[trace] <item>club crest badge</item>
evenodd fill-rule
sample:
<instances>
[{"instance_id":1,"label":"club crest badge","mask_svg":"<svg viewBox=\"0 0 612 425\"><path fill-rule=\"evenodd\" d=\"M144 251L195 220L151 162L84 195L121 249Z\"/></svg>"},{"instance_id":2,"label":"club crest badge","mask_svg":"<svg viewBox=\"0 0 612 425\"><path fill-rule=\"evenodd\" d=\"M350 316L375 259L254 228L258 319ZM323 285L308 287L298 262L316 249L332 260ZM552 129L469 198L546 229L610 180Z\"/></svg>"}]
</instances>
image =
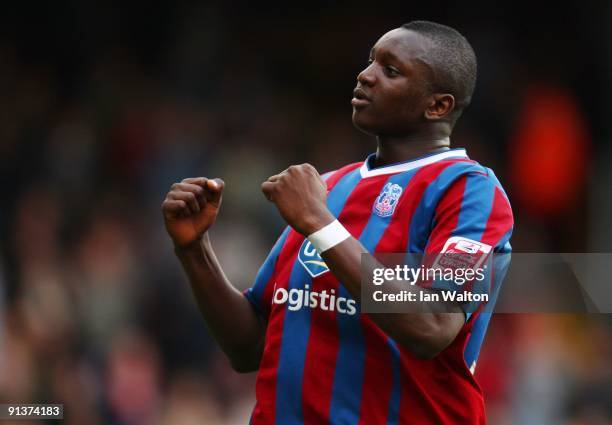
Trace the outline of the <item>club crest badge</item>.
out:
<instances>
[{"instance_id":1,"label":"club crest badge","mask_svg":"<svg viewBox=\"0 0 612 425\"><path fill-rule=\"evenodd\" d=\"M384 187L377 198L374 204L373 209L374 213L381 217L387 217L391 216L394 212L398 202L403 190L402 187L397 184L393 183L386 183Z\"/></svg>"}]
</instances>

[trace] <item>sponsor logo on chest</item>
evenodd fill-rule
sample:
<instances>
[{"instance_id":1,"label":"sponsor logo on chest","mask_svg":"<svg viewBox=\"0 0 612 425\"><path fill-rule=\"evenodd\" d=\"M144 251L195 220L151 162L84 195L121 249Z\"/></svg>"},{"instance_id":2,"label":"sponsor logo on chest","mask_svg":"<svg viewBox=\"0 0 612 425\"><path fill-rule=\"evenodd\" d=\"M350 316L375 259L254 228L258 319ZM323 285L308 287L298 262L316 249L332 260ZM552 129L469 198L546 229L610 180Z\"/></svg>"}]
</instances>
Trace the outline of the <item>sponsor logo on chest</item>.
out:
<instances>
[{"instance_id":1,"label":"sponsor logo on chest","mask_svg":"<svg viewBox=\"0 0 612 425\"><path fill-rule=\"evenodd\" d=\"M310 276L314 278L323 274L330 270L327 266L312 244L306 239L305 239L300 248L298 256L298 259L302 266L306 269Z\"/></svg>"}]
</instances>

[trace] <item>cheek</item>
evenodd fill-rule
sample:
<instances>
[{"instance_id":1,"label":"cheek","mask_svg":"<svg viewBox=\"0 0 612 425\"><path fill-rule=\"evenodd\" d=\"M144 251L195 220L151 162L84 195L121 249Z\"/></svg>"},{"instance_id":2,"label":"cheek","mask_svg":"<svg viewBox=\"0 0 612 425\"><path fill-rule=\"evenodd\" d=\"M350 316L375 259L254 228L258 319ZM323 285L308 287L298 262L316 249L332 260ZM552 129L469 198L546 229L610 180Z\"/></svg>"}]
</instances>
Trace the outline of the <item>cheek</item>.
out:
<instances>
[{"instance_id":1,"label":"cheek","mask_svg":"<svg viewBox=\"0 0 612 425\"><path fill-rule=\"evenodd\" d=\"M399 94L390 99L397 114L407 118L411 117L414 118L422 114L423 110L423 103L424 95L421 91L414 87L406 88Z\"/></svg>"},{"instance_id":2,"label":"cheek","mask_svg":"<svg viewBox=\"0 0 612 425\"><path fill-rule=\"evenodd\" d=\"M353 112L353 123L361 130L371 134L398 134L411 129L415 123L422 120L424 108L424 95L413 86L409 86L405 82L395 85L391 85L379 88L379 93L384 93L384 96L379 95L371 106Z\"/></svg>"},{"instance_id":3,"label":"cheek","mask_svg":"<svg viewBox=\"0 0 612 425\"><path fill-rule=\"evenodd\" d=\"M420 106L417 99L404 99L400 106L398 106L398 114L405 120L411 122L415 121L422 115Z\"/></svg>"},{"instance_id":4,"label":"cheek","mask_svg":"<svg viewBox=\"0 0 612 425\"><path fill-rule=\"evenodd\" d=\"M385 108L385 117L383 119L385 123L385 130L390 134L400 135L413 130L415 125L421 122L424 118L424 99L423 94L413 89L407 90L388 99L388 108Z\"/></svg>"}]
</instances>

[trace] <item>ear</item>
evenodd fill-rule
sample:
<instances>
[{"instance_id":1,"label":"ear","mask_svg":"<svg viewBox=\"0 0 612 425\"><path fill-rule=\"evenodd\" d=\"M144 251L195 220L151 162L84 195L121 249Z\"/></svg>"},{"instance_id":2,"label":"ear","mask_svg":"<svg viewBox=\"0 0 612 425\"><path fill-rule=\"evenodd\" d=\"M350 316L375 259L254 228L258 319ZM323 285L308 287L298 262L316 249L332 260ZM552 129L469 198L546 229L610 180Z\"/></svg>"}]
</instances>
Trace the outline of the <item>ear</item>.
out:
<instances>
[{"instance_id":1,"label":"ear","mask_svg":"<svg viewBox=\"0 0 612 425\"><path fill-rule=\"evenodd\" d=\"M424 113L426 118L430 120L440 120L446 117L454 110L455 106L455 100L453 95L449 94L439 94L435 93L431 95L430 102L427 106Z\"/></svg>"}]
</instances>

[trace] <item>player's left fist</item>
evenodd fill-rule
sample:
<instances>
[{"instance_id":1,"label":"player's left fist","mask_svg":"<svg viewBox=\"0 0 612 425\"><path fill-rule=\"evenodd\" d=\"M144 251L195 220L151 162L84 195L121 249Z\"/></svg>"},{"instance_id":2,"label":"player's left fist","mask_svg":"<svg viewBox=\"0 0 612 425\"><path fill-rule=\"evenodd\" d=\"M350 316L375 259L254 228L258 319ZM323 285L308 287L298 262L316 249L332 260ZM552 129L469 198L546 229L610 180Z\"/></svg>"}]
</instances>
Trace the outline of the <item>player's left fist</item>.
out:
<instances>
[{"instance_id":1,"label":"player's left fist","mask_svg":"<svg viewBox=\"0 0 612 425\"><path fill-rule=\"evenodd\" d=\"M327 188L325 183L315 168L311 164L292 165L279 174L269 177L261 186L263 192L267 199L275 204L281 215L292 228L303 235L307 236L332 222L335 218L328 209L326 204Z\"/></svg>"}]
</instances>

